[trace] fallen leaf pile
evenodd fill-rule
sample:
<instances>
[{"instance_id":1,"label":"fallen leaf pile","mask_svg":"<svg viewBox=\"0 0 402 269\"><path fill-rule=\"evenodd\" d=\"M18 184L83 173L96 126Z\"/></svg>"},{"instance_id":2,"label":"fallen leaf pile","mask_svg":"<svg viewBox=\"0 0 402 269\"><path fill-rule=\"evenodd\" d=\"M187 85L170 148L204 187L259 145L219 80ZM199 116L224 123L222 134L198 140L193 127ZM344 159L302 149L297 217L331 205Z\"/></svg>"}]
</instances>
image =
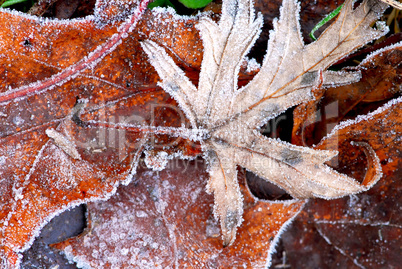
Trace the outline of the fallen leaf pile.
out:
<instances>
[{"instance_id":1,"label":"fallen leaf pile","mask_svg":"<svg viewBox=\"0 0 402 269\"><path fill-rule=\"evenodd\" d=\"M377 21L388 6L380 1L367 0L354 7L353 1L347 1L339 15L314 43L304 44L299 25L299 4L292 0L283 0L279 20L274 20L262 66L245 58L259 35L263 16L254 12L253 2L245 0L223 0L221 14L201 13L195 16L179 16L164 9L146 10L148 1L119 0L111 1L97 0L93 15L73 20L46 19L6 10L0 10L0 268L19 268L23 255L46 224L57 215L79 204L87 204L87 227L80 236L52 245L82 268L165 268L169 267L218 268L236 267L265 268L272 262L272 266L313 267L305 252L311 251L336 252L335 259L350 268L379 268L382 263L397 266L397 256L389 256L399 244L386 244L393 240L400 240L400 218L397 213L401 146L401 43L396 43L374 53L356 67L328 72L329 67L360 47L386 34L387 27ZM282 188L295 198L335 198L354 194L337 200L308 200L272 201L256 198L248 188L245 169ZM292 144L260 134L262 125L295 105ZM382 256L358 250L347 238L356 238L361 246L368 245ZM316 262L323 268L331 266L331 259ZM379 235L379 244L364 240ZM319 237L321 243L308 245ZM290 241L280 241L280 234ZM295 224L285 231L294 218Z\"/></svg>"},{"instance_id":2,"label":"fallen leaf pile","mask_svg":"<svg viewBox=\"0 0 402 269\"><path fill-rule=\"evenodd\" d=\"M242 197L237 184L237 164L283 188L295 198L319 197L329 199L360 192L369 188L379 180L381 168L378 159L372 149L368 146L374 172L361 185L353 179L340 174L324 164L338 154L336 151L315 150L291 145L278 140L263 137L257 130L266 122L291 107L311 98L311 88L346 84L359 80L359 74L355 72L344 72L324 71L330 66L352 50L386 33L385 29L375 30L369 26L384 12L385 5L366 1L354 10L352 1L347 1L338 18L320 37L317 41L308 45L304 45L299 28L298 15L299 5L293 1L283 1L280 18L275 23L268 42L268 50L258 74L245 86L238 89L237 78L243 58L246 56L258 35L262 24L262 16L255 16L252 1L243 1L224 1L222 8L222 15L218 24L207 18L202 18L198 26L204 46L204 52L199 81L197 89L163 49L153 41L144 41L142 45L162 80L160 86L175 99L190 121L192 132L187 135L200 142L204 156L209 165L208 170L210 178L207 188L215 197L214 215L220 220L224 245L232 244L236 236L236 230L242 223L243 206ZM205 132L202 137L194 137L200 129Z\"/></svg>"}]
</instances>

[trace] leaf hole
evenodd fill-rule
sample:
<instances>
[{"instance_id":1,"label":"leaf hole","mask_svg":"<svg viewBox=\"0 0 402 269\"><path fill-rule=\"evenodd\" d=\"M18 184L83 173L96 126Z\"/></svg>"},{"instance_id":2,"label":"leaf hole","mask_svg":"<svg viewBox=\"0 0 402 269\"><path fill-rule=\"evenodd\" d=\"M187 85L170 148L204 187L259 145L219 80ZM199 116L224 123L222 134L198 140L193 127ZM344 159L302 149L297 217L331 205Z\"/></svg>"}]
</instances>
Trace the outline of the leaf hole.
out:
<instances>
[{"instance_id":1,"label":"leaf hole","mask_svg":"<svg viewBox=\"0 0 402 269\"><path fill-rule=\"evenodd\" d=\"M29 39L25 39L22 44L24 45L22 46L28 47L32 47L32 44L30 40Z\"/></svg>"},{"instance_id":2,"label":"leaf hole","mask_svg":"<svg viewBox=\"0 0 402 269\"><path fill-rule=\"evenodd\" d=\"M260 177L251 172L246 171L246 177L248 186L252 194L257 198L266 200L275 201L293 200L293 197L284 190L276 185L271 183Z\"/></svg>"},{"instance_id":3,"label":"leaf hole","mask_svg":"<svg viewBox=\"0 0 402 269\"><path fill-rule=\"evenodd\" d=\"M270 120L260 128L262 134L267 137L274 138L278 138L282 140L282 141L291 142L292 131L293 125L293 113L294 107L292 107L285 112Z\"/></svg>"},{"instance_id":4,"label":"leaf hole","mask_svg":"<svg viewBox=\"0 0 402 269\"><path fill-rule=\"evenodd\" d=\"M363 0L357 0L353 2L353 7L352 5L353 10L357 9L363 2Z\"/></svg>"}]
</instances>

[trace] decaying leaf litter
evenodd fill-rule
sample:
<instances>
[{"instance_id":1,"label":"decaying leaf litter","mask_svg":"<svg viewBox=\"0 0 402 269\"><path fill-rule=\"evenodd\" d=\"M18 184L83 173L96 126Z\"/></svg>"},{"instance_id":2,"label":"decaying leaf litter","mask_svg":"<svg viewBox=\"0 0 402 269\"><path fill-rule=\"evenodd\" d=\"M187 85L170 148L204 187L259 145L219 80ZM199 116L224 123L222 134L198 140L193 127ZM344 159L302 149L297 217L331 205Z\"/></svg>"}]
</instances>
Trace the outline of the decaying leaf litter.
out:
<instances>
[{"instance_id":1,"label":"decaying leaf litter","mask_svg":"<svg viewBox=\"0 0 402 269\"><path fill-rule=\"evenodd\" d=\"M310 76L310 81L307 81L307 83L305 85L302 85L304 88L301 89L300 92L301 90L304 90L304 93L307 93L309 90L308 87L311 87L311 86L318 86L319 84L324 84L327 83L331 80L328 81L325 81L326 78L327 76L326 72L322 72L322 76L320 71L318 71L315 73L316 75L314 75L314 71L312 76ZM217 126L215 126L216 124L216 122L213 119L211 123L208 123L208 120L205 120L205 122L202 121L200 122L194 121L192 123L196 123L196 125L191 127L197 127L198 129L200 129L197 124L203 124L201 125L203 127L205 125L205 126L208 126L209 125L210 128L214 128L217 127L218 130L217 130L218 132L215 133L215 130L214 130L214 134L218 134L218 138L221 138L222 137L222 135L219 134L219 131L224 132L226 130L217 124ZM257 126L259 122L260 123L261 119L258 119L258 117L256 117L254 124L251 124L251 128L259 127ZM273 109L272 111L270 111L263 116L266 116L269 117L270 114L268 113L274 113L272 115L275 115L278 110ZM300 100L292 100L293 104L295 104L301 101L300 100L306 100L302 98L307 98L302 96L302 97L299 97ZM232 70L238 70L238 66L236 66L241 61L239 60L237 63L235 63L235 66L230 67L232 68ZM235 229L233 229L233 228L236 228L236 225L239 224L239 220L237 220L235 227L231 227L232 228L231 232L233 236ZM203 132L197 132L198 137L196 137L198 140L202 140L205 139L204 137L201 137L198 134ZM286 109L289 106L289 104L282 104L282 110ZM211 115L214 115L214 116L211 116L211 118L214 118L216 116L217 113L215 112L215 114L213 112L210 112L211 113ZM236 79L237 74L231 76L234 81ZM217 120L218 122L219 120L223 121L225 117L229 115L223 115L223 120L222 119L219 119ZM200 81L202 81L202 74L203 72L201 70ZM357 76L353 76L353 74L350 76L356 80ZM293 82L294 85L298 85L298 82L300 82L300 81ZM237 90L229 87L229 89L231 89L232 92L236 91ZM280 145L280 142L277 141L272 141L275 144L275 142L276 142L277 145L279 144ZM217 99L217 101L214 101L215 99L212 99L213 100L213 102L218 102L219 101L219 98L216 98ZM341 83L346 83L347 82L348 78L346 79L346 81L343 81ZM271 40L270 42L270 44L275 43L274 41ZM220 205L221 207L225 207L226 206L224 203L223 205ZM220 57L225 58L223 52L222 55ZM213 110L214 105L211 105L212 108L209 109ZM191 117L189 117L189 115L186 116L190 119L190 122L191 122ZM241 119L242 120L242 124L244 121L247 121L245 119ZM249 44L246 44L244 45L246 47L249 46ZM333 75L336 78L336 74L330 74L330 75ZM237 58L239 58L244 55L237 56ZM228 217L223 214L223 215L221 214L221 218L222 216ZM204 46L207 47L204 40ZM213 77L214 75L208 74L208 75ZM215 147L221 146L221 145L215 145ZM294 4L293 9L295 9L296 7ZM264 64L263 64L262 71L264 69ZM226 16L222 15L222 18L224 18ZM285 102L287 98L283 98ZM239 218L239 216L235 216L235 218ZM302 69L302 74L305 70ZM183 109L188 114L188 112L186 111L186 109ZM244 133L247 133L247 130L244 131ZM279 21L279 25L282 25L280 24L281 20ZM219 51L219 44L217 46ZM314 77L316 78L316 81L314 81ZM223 127L225 127L225 125L224 124L222 124ZM275 98L275 97L279 97L274 95L273 96ZM262 111L259 112L258 113L256 112L257 115ZM205 55L204 55L204 61L205 61ZM229 58L231 58L229 56L225 56ZM297 94L295 94L297 98L298 97ZM285 90L286 91L286 88L281 90ZM157 50L151 52L156 52ZM207 81L208 79L203 79ZM295 148L292 148L293 150L295 150ZM286 160L287 162L289 162L289 160ZM210 70L213 73L213 70ZM163 75L160 76L163 78ZM287 95L290 95L291 96L291 93ZM227 114L230 114L230 111ZM322 163L322 160L319 161ZM219 53L218 53L218 57L219 57ZM218 67L216 69L220 69ZM177 100L179 102L180 105L180 101ZM289 146L285 144L285 146ZM221 220L221 224L222 224L222 220ZM330 64L327 63L329 66ZM280 27L277 28L280 29ZM163 83L165 83L166 84L165 81ZM231 83L229 83L229 86ZM232 84L235 85L235 83ZM279 100L282 100L279 98ZM246 109L247 109L247 106L246 106ZM241 118L240 115L239 118ZM232 121L235 121L231 119ZM208 134L212 136L211 134ZM220 135L221 137L219 137L219 135ZM219 142L222 142L222 141L219 141ZM232 181L233 181L233 178L232 178ZM239 214L239 212L236 213ZM289 90L291 91L292 89ZM258 21L258 19L256 21ZM234 23L236 25L236 23ZM232 65L234 64L232 63ZM324 66L326 65L324 64ZM203 68L201 68L203 70ZM172 94L174 96L174 94ZM261 96L259 98L261 98ZM225 138L225 136L223 136Z\"/></svg>"},{"instance_id":2,"label":"decaying leaf litter","mask_svg":"<svg viewBox=\"0 0 402 269\"><path fill-rule=\"evenodd\" d=\"M354 11L352 1L346 2L336 22L327 29L316 42L305 46L302 41L298 21L299 5L293 1L283 1L280 19L276 21L268 43L268 50L259 72L246 86L237 90L237 76L241 62L258 36L262 23L261 15L255 16L252 1L224 1L222 8L222 15L218 24L204 17L198 25L204 45L204 52L198 88L193 85L185 75L156 43L147 41L141 43L162 80L161 87L176 99L190 121L193 129L207 129L206 138L200 138L205 160L209 163L210 178L207 189L215 196L214 215L220 219L224 246L234 242L237 227L242 223L242 199L237 183L237 164L280 186L296 198L307 198L311 197L334 198L366 190L379 180L381 173L379 161L372 149L368 146L376 174L362 185L354 180L333 170L323 163L334 157L337 153L333 151L319 151L295 146L276 140L263 137L257 130L264 123L289 108L311 98L310 92L313 87L341 85L357 81L360 77L358 73L324 71L332 64L358 47L385 34L385 28L376 30L370 27L371 23L377 20L384 10L386 5L375 2L364 2Z\"/></svg>"},{"instance_id":3,"label":"decaying leaf litter","mask_svg":"<svg viewBox=\"0 0 402 269\"><path fill-rule=\"evenodd\" d=\"M30 95L2 103L1 132L2 179L1 184L2 194L1 221L2 229L1 245L2 263L17 266L21 257L19 253L28 247L42 226L55 215L80 201L88 201L92 198L105 198L115 189L116 181L125 179L130 168L129 161L110 158L103 152L94 155L90 154L92 161L76 163L68 158L62 150L52 144L45 133L47 129L56 128L70 114L77 97L91 89L93 96L89 97L90 104L106 102L119 97L130 95L129 90L119 85L127 85L140 68L124 68L124 78L129 80L122 82L122 77L117 76L106 80L89 69L83 76L71 77L71 73L76 74L86 69L85 63L94 63L85 58L87 51L108 54L108 50L119 41L116 31L120 36L140 18L135 6L127 10L133 10L132 14L121 24L116 17L113 25L106 26L98 19L91 18L74 22L41 20L12 12L2 12L2 41L8 46L2 46L4 64L6 68L6 80L2 80L3 89L18 88L33 90L44 89L41 95ZM113 11L113 6L98 1L104 13ZM129 44L121 44L118 46L129 52L133 42ZM10 35L9 29L14 29L14 23L18 25L20 31L12 31L16 36ZM140 88L147 88L153 78L148 78ZM59 46L75 47L75 50L58 50ZM97 63L97 71L106 67L105 62ZM143 2L139 10L145 10L147 4ZM118 59L123 67L130 63L124 63L124 59ZM68 43L60 42L64 38L71 38ZM8 93L3 93L1 97L10 99ZM159 95L160 103L168 97ZM137 111L144 110L144 106L136 106ZM117 169L110 171L109 166L114 164ZM58 85L51 85L52 80L59 81ZM105 41L100 47L96 41ZM149 101L156 98L148 94ZM99 31L97 23L104 27ZM146 102L147 97L143 96L142 103ZM122 25L121 32L116 28ZM53 86L49 90L46 84ZM63 79L70 81L63 84ZM96 168L92 164L97 163Z\"/></svg>"},{"instance_id":4,"label":"decaying leaf litter","mask_svg":"<svg viewBox=\"0 0 402 269\"><path fill-rule=\"evenodd\" d=\"M401 163L402 120L400 107L402 98L400 97L392 100L372 112L344 122L337 126L317 147L326 149L331 148L339 150L341 155L338 160L341 171L359 179L364 179L366 163L361 156L365 154L357 144L361 141L368 141L380 159L384 174L380 181L368 191L358 195L353 195L340 199L323 201L311 200L307 203L290 227L282 234L279 251L274 256L271 268L284 264L291 268L306 268L314 265L320 268L331 268L334 264L343 268L370 268L399 267L399 243L402 239L401 228L401 217L398 213L401 205L400 193ZM398 59L391 56L396 54L390 49L382 52L380 59ZM310 253L320 253L320 256L312 260ZM396 52L402 48L395 48ZM401 69L400 64L396 69Z\"/></svg>"},{"instance_id":5,"label":"decaying leaf litter","mask_svg":"<svg viewBox=\"0 0 402 269\"><path fill-rule=\"evenodd\" d=\"M294 201L283 203L260 201L251 195L245 184L245 173L240 173L240 188L245 200L244 215L245 223L240 228L238 237L231 247L222 248L219 222L212 217L213 196L204 192L208 177L205 163L200 159L194 161L184 160L170 160L167 165L170 168L157 172L142 168L138 169L138 177L126 187L120 186L115 195L103 203L88 203L88 211L89 227L79 236L52 246L64 251L68 256L80 266L88 265L94 268L104 267L121 268L136 266L144 268L190 267L195 268L226 268L231 267L264 268L269 262L274 244L271 244L283 225L287 225L303 206L305 201ZM189 183L188 177L193 178ZM256 240L249 240L250 236ZM181 192L185 195L176 195Z\"/></svg>"}]
</instances>

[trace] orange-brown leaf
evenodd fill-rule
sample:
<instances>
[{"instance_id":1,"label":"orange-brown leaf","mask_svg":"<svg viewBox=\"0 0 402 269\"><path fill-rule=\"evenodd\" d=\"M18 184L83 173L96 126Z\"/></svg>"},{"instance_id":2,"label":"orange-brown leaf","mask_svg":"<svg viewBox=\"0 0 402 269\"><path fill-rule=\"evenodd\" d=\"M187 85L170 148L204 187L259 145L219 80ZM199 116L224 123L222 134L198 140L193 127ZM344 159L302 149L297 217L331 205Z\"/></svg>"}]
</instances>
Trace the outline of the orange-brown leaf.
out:
<instances>
[{"instance_id":1,"label":"orange-brown leaf","mask_svg":"<svg viewBox=\"0 0 402 269\"><path fill-rule=\"evenodd\" d=\"M227 248L223 247L220 238L220 226L212 215L213 196L204 192L207 180L206 167L201 158L194 161L173 160L169 162L167 169L157 173L142 168L130 185L119 187L115 196L105 202L88 203L89 226L83 234L77 237L55 245L58 249L63 249L69 257L77 262L88 264L94 268L124 268L132 266L158 267L226 268L232 267L263 268L267 263L274 244L282 226L291 219L302 207L305 201L278 202L259 201L251 195L244 182L244 173L241 177L241 188L245 198L245 206L244 223L239 230L236 242Z\"/></svg>"},{"instance_id":2,"label":"orange-brown leaf","mask_svg":"<svg viewBox=\"0 0 402 269\"><path fill-rule=\"evenodd\" d=\"M202 48L194 36L198 35L193 26L194 19L178 19L169 14L156 14L148 11L142 20L136 26L141 11L146 7L146 2L141 3L140 10L134 4L130 8L107 3L102 7L100 0L96 16L74 21L52 21L1 11L0 16L0 37L2 41L0 65L1 87L0 104L1 206L1 255L10 267L17 265L20 258L18 253L27 248L40 228L51 218L72 205L110 196L120 181L128 180L133 170L132 161L138 154L147 138L144 132L121 130L115 128L85 127L72 120L72 111L78 99L87 99L88 103L81 116L83 120L97 119L130 123L141 122L178 126L183 122L183 118L177 115L176 103L165 93L156 89L157 75L145 59L145 55L139 47L139 39L148 38L166 42L172 54L189 66L197 66L197 58ZM68 138L74 137L81 160L73 160L45 134L47 129L54 129ZM182 146L191 154L197 154L197 148ZM165 117L168 121L155 122L153 118ZM174 145L180 147L182 142L176 140ZM125 13L112 13L125 8ZM182 42L173 42L181 37Z\"/></svg>"},{"instance_id":3,"label":"orange-brown leaf","mask_svg":"<svg viewBox=\"0 0 402 269\"><path fill-rule=\"evenodd\" d=\"M308 102L297 107L294 112L294 124L292 133L292 142L299 145L305 145L310 146L319 142L336 124L345 119L353 118L357 115L361 115L365 114L380 104L401 94L400 86L402 82L402 45L388 47L378 52L369 57L355 69L362 72L362 80L349 85L329 88L324 91L318 91L315 100Z\"/></svg>"},{"instance_id":4,"label":"orange-brown leaf","mask_svg":"<svg viewBox=\"0 0 402 269\"><path fill-rule=\"evenodd\" d=\"M313 200L308 202L303 210L284 234L281 241L281 248L276 256L286 253L285 264L291 267L309 267L330 268L335 264L343 268L371 268L398 267L400 262L399 248L401 239L401 217L399 213L401 205L400 193L401 187L402 145L401 141L402 127L402 98L400 97L388 105L365 117L339 128L323 140L317 147L323 149L337 149L341 152L337 164L333 163L338 169L358 179L364 177L367 158L361 148L351 145L351 141L368 142L380 158L384 177L374 187L367 192L340 199L328 201L322 200ZM282 260L275 260L271 268L282 264ZM311 253L320 253L312 260Z\"/></svg>"}]
</instances>

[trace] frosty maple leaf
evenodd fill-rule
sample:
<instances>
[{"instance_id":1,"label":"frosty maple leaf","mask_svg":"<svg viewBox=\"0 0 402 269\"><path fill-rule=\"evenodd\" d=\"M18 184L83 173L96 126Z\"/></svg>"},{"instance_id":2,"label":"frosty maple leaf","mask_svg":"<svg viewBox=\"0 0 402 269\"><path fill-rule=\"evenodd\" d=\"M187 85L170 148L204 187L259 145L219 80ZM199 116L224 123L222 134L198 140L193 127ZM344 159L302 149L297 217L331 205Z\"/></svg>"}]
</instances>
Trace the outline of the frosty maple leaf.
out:
<instances>
[{"instance_id":1,"label":"frosty maple leaf","mask_svg":"<svg viewBox=\"0 0 402 269\"><path fill-rule=\"evenodd\" d=\"M359 72L351 73L324 71L332 64L352 51L385 34L386 26L373 29L370 25L379 18L386 7L383 3L373 0L366 0L354 9L352 0L347 0L341 12L334 23L328 27L316 42L307 45L303 44L298 20L299 4L293 0L284 0L280 13L280 18L274 22L274 28L270 33L267 52L259 73L245 86L238 90L237 77L241 63L258 36L263 22L261 14L255 15L253 4L251 0L227 0L223 2L221 18L218 24L204 16L198 25L204 46L204 52L198 88L194 86L182 71L159 45L151 41L143 41L142 46L162 80L160 84L179 104L185 113L195 131L204 130L207 134L200 139L205 158L209 165L208 170L210 177L207 187L209 192L213 192L215 200L214 213L220 220L224 246L234 242L237 227L242 223L243 203L237 180L237 165L243 167L283 188L296 198L320 197L329 199L363 191L371 187L381 177L381 169L378 158L370 147L366 146L376 173L361 184L349 177L339 173L323 164L337 155L337 151L319 150L296 146L279 140L267 138L260 134L259 128L270 119L283 112L290 107L311 99L311 89L318 85L322 86L347 84L359 80Z\"/></svg>"}]
</instances>

